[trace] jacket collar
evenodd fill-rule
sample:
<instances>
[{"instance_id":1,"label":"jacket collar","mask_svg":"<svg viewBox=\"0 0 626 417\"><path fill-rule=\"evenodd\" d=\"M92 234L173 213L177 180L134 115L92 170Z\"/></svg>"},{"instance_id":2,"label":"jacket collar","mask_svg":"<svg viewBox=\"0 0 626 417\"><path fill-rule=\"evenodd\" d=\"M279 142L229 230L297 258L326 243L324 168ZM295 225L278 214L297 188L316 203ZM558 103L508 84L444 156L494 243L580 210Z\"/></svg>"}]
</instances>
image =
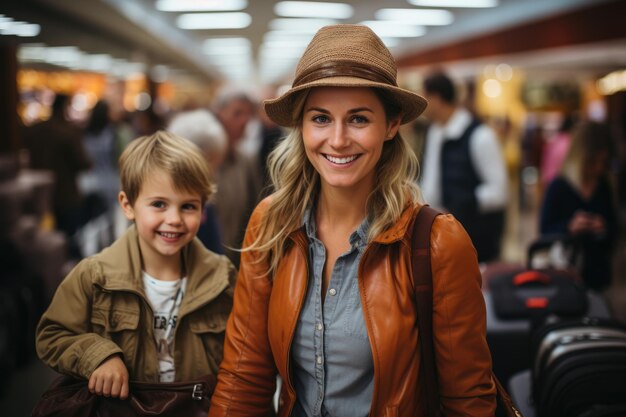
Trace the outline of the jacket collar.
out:
<instances>
[{"instance_id":1,"label":"jacket collar","mask_svg":"<svg viewBox=\"0 0 626 417\"><path fill-rule=\"evenodd\" d=\"M219 256L205 249L198 239L195 239L182 249L183 261L186 267L187 275L187 282L186 293L181 310L192 310L218 296L229 284L229 272ZM111 291L126 291L138 293L145 298L142 276L142 260L136 227L132 225L121 238L114 242L111 246L95 256L102 266L100 285L104 288Z\"/></svg>"},{"instance_id":2,"label":"jacket collar","mask_svg":"<svg viewBox=\"0 0 626 417\"><path fill-rule=\"evenodd\" d=\"M412 224L414 217L422 206L416 203L417 204L411 204L407 206L396 223L376 236L371 241L382 244L389 244L403 239L407 234L408 229Z\"/></svg>"}]
</instances>

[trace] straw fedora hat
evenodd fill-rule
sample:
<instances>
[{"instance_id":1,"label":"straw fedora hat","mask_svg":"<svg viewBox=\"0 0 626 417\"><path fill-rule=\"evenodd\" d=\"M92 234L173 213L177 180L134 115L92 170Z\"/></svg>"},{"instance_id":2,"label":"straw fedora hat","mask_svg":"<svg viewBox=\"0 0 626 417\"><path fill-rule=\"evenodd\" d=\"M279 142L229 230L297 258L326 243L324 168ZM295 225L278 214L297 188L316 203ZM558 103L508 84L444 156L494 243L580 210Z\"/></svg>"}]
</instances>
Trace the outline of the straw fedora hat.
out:
<instances>
[{"instance_id":1,"label":"straw fedora hat","mask_svg":"<svg viewBox=\"0 0 626 417\"><path fill-rule=\"evenodd\" d=\"M420 115L427 105L427 101L416 93L397 87L397 69L393 57L381 40L368 26L342 24L322 27L308 45L296 68L295 78L291 88L280 97L264 101L264 107L268 117L279 125L291 127L297 123L296 118L301 110L295 107L300 94L313 87L331 86L346 87L376 87L390 92L402 109L402 124L407 123Z\"/></svg>"}]
</instances>

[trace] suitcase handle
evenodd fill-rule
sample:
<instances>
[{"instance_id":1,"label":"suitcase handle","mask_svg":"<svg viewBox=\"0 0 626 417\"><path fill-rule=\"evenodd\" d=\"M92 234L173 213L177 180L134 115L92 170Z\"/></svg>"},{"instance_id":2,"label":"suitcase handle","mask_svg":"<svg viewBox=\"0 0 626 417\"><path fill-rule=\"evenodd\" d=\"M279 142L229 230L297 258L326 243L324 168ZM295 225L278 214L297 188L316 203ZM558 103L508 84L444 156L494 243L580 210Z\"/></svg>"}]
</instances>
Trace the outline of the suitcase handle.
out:
<instances>
[{"instance_id":1,"label":"suitcase handle","mask_svg":"<svg viewBox=\"0 0 626 417\"><path fill-rule=\"evenodd\" d=\"M548 234L540 237L529 245L527 252L527 268L532 270L533 259L537 253L550 248L558 242L562 243L566 248L570 248L571 252L567 260L569 266L575 266L579 255L578 244L575 238L572 237L565 234Z\"/></svg>"},{"instance_id":2,"label":"suitcase handle","mask_svg":"<svg viewBox=\"0 0 626 417\"><path fill-rule=\"evenodd\" d=\"M531 271L526 271L519 273L513 278L513 282L515 286L521 286L530 283L540 283L546 285L550 284L550 276L546 274L539 271L533 270L529 270Z\"/></svg>"}]
</instances>

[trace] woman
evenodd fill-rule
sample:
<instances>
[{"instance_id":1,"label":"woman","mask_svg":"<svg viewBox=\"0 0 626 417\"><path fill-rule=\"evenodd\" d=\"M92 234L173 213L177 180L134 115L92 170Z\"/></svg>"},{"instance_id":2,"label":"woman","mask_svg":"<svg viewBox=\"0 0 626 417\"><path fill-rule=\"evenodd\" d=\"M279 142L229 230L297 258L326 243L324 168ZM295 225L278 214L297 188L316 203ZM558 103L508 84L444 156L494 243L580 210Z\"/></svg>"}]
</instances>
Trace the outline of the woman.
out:
<instances>
[{"instance_id":1,"label":"woman","mask_svg":"<svg viewBox=\"0 0 626 417\"><path fill-rule=\"evenodd\" d=\"M579 244L582 250L581 275L587 287L601 291L610 285L612 256L617 227L617 222L613 194L608 177L612 145L609 127L603 124L589 121L580 123L572 134L571 144L562 166L560 173L550 184L545 194L541 212L540 228L542 236L556 234L572 236Z\"/></svg>"},{"instance_id":2,"label":"woman","mask_svg":"<svg viewBox=\"0 0 626 417\"><path fill-rule=\"evenodd\" d=\"M367 26L337 25L322 28L309 44L298 66L293 87L280 98L264 102L269 118L294 130L270 155L270 171L276 192L258 205L248 225L232 314L228 323L224 354L209 416L265 416L270 410L277 372L284 382L279 401L278 416L425 416L423 401L417 393L420 388L419 353L410 257L411 224L417 212L416 159L407 142L397 133L400 125L416 118L426 106L424 98L396 86L396 63L382 42ZM485 313L476 254L466 233L451 215L436 218L430 239L434 287L434 336L443 412L446 416L494 415L495 389L491 376L491 358L485 339Z\"/></svg>"}]
</instances>

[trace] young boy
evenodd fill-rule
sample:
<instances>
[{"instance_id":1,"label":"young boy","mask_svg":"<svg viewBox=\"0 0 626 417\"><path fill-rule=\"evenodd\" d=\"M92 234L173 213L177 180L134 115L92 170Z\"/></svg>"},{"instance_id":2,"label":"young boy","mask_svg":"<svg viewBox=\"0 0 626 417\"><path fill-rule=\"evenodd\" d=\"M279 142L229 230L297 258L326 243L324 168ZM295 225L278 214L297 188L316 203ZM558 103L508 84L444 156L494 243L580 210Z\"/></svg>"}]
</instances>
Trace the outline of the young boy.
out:
<instances>
[{"instance_id":1,"label":"young boy","mask_svg":"<svg viewBox=\"0 0 626 417\"><path fill-rule=\"evenodd\" d=\"M128 397L128 381L164 382L189 380L202 375L216 374L222 358L225 325L232 306L235 270L226 257L206 250L195 237L200 224L203 206L214 189L206 162L198 148L187 140L161 130L151 136L141 137L130 143L119 159L122 190L119 195L119 202L127 218L134 223L124 235L108 248L80 262L61 284L38 326L36 338L37 353L44 362L59 372L88 380L90 392L100 395L124 398Z\"/></svg>"}]
</instances>

